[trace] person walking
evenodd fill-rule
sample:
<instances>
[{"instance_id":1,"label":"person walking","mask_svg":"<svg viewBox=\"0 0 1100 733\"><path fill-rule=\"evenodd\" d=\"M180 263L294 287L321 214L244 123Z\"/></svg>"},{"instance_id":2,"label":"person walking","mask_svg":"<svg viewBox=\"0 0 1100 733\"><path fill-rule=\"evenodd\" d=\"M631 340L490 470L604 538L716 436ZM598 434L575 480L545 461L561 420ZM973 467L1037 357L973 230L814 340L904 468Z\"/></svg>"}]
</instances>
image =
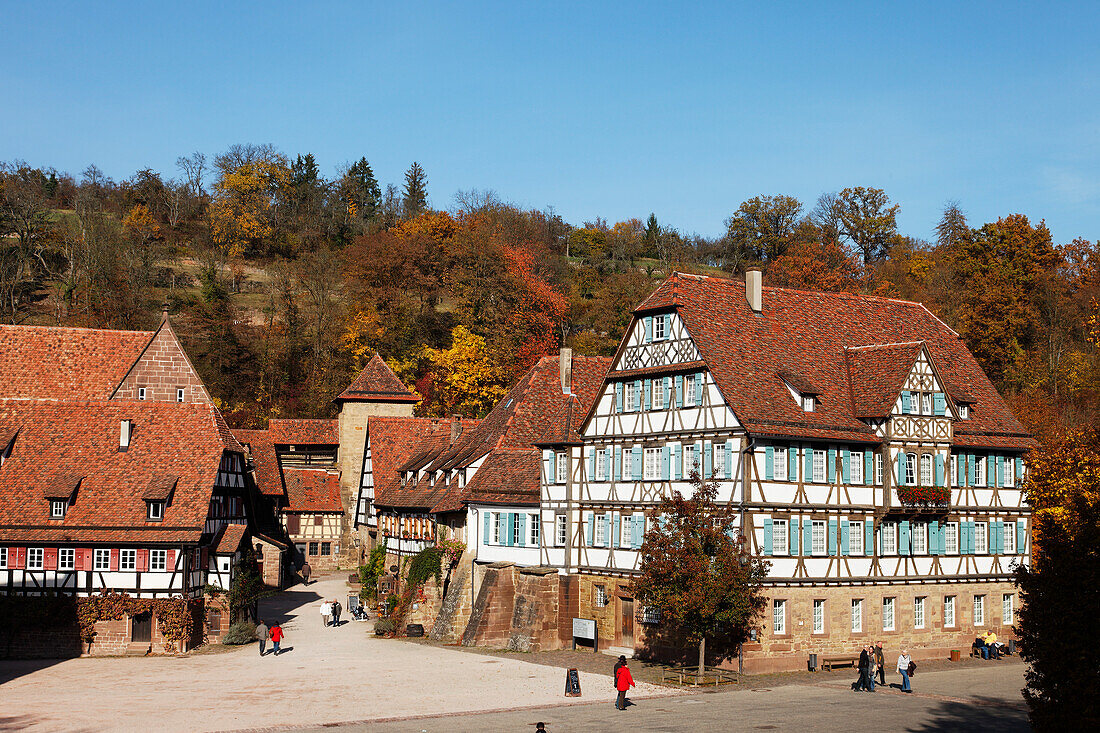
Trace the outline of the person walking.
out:
<instances>
[{"instance_id":1,"label":"person walking","mask_svg":"<svg viewBox=\"0 0 1100 733\"><path fill-rule=\"evenodd\" d=\"M330 625L330 619L332 612L332 606L330 601L325 600L321 604L320 611L324 624L326 627Z\"/></svg>"},{"instance_id":2,"label":"person walking","mask_svg":"<svg viewBox=\"0 0 1100 733\"><path fill-rule=\"evenodd\" d=\"M624 656L620 656L619 661L616 666L615 675L615 686L618 693L616 704L617 709L621 710L625 710L627 705L627 692L630 688L635 686L629 667Z\"/></svg>"},{"instance_id":3,"label":"person walking","mask_svg":"<svg viewBox=\"0 0 1100 733\"><path fill-rule=\"evenodd\" d=\"M872 675L873 656L869 646L864 646L861 651L858 662L859 676L859 680L857 684L857 692L862 690L874 692L874 683Z\"/></svg>"},{"instance_id":4,"label":"person walking","mask_svg":"<svg viewBox=\"0 0 1100 733\"><path fill-rule=\"evenodd\" d=\"M270 628L270 637L272 641L273 649L273 653L276 657L280 652L280 644L283 638L283 631L280 625L276 621Z\"/></svg>"},{"instance_id":5,"label":"person walking","mask_svg":"<svg viewBox=\"0 0 1100 733\"><path fill-rule=\"evenodd\" d=\"M897 671L901 674L903 683L902 686L902 691L906 693L912 693L910 680L910 676L915 667L907 651L903 649L898 659L897 666Z\"/></svg>"},{"instance_id":6,"label":"person walking","mask_svg":"<svg viewBox=\"0 0 1100 733\"><path fill-rule=\"evenodd\" d=\"M333 625L338 627L340 624L340 617L342 610L342 606L338 600L334 600L332 604L333 621Z\"/></svg>"},{"instance_id":7,"label":"person walking","mask_svg":"<svg viewBox=\"0 0 1100 733\"><path fill-rule=\"evenodd\" d=\"M303 584L308 585L310 580L311 570L311 565L307 561L304 562L300 572L303 582Z\"/></svg>"},{"instance_id":8,"label":"person walking","mask_svg":"<svg viewBox=\"0 0 1100 733\"><path fill-rule=\"evenodd\" d=\"M266 644L270 637L270 632L268 627L261 618L255 630L255 633L259 643L259 655L264 657Z\"/></svg>"},{"instance_id":9,"label":"person walking","mask_svg":"<svg viewBox=\"0 0 1100 733\"><path fill-rule=\"evenodd\" d=\"M885 676L885 661L881 641L878 641L874 648L874 658L880 685L884 686L886 685Z\"/></svg>"}]
</instances>

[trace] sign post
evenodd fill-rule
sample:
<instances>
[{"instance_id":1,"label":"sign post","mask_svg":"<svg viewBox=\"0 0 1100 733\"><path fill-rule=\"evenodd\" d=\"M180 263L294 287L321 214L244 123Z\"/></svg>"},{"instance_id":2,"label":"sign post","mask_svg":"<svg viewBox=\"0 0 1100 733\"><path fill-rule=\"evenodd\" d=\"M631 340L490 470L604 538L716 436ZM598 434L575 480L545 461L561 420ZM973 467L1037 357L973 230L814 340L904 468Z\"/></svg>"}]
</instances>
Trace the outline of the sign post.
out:
<instances>
[{"instance_id":1,"label":"sign post","mask_svg":"<svg viewBox=\"0 0 1100 733\"><path fill-rule=\"evenodd\" d=\"M597 632L596 621L592 619L573 618L572 622L573 624L573 649L577 649L577 639L591 640L594 654L597 650Z\"/></svg>"}]
</instances>

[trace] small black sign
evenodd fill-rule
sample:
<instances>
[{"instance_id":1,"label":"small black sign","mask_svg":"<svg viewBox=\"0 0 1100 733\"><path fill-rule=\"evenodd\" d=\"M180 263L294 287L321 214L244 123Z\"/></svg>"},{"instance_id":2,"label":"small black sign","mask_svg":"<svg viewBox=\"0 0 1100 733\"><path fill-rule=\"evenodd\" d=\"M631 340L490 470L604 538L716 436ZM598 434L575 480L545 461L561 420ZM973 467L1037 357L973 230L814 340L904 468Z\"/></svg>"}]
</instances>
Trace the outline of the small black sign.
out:
<instances>
[{"instance_id":1,"label":"small black sign","mask_svg":"<svg viewBox=\"0 0 1100 733\"><path fill-rule=\"evenodd\" d=\"M575 668L570 668L567 672L565 692L565 696L570 697L577 697L581 696L581 691L579 677L579 671Z\"/></svg>"}]
</instances>

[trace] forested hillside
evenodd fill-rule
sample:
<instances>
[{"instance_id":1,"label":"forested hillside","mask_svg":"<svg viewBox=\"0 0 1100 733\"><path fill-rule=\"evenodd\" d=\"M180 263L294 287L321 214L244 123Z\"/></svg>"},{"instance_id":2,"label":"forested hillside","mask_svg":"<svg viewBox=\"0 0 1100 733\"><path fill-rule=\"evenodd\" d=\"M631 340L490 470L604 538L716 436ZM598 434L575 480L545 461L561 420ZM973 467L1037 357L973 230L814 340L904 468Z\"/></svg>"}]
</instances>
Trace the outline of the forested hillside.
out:
<instances>
[{"instance_id":1,"label":"forested hillside","mask_svg":"<svg viewBox=\"0 0 1100 733\"><path fill-rule=\"evenodd\" d=\"M449 207L430 206L428 174L414 162L400 184L381 185L364 157L328 180L310 155L287 156L269 146L239 145L209 159L198 153L180 159L173 179L147 169L116 183L92 165L76 176L15 161L0 168L0 318L7 323L72 325L130 329L155 327L166 301L178 331L231 423L258 426L270 417L331 416L333 398L376 351L424 398L418 413L482 415L532 362L565 344L584 354L609 354L616 346L634 306L672 269L736 277L749 267L763 267L766 285L859 292L921 301L962 336L1024 423L1041 435L1095 420L1100 389L1100 243L1083 239L1055 244L1044 224L1008 212L996 222L970 223L956 204L946 206L934 243L908 237L896 230L899 205L878 188L852 187L808 203L784 196L760 196L730 207L726 236L714 239L685 235L656 218L568 223L552 211L524 211L482 191L460 192Z\"/></svg>"}]
</instances>

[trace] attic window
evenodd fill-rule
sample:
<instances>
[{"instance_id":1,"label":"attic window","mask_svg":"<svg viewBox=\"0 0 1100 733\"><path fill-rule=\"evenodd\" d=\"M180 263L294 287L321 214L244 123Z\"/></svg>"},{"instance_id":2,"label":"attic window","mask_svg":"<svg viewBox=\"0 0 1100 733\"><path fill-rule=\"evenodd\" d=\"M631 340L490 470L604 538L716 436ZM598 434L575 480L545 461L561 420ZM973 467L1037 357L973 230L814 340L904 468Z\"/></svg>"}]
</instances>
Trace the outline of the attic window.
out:
<instances>
[{"instance_id":1,"label":"attic window","mask_svg":"<svg viewBox=\"0 0 1100 733\"><path fill-rule=\"evenodd\" d=\"M147 501L147 517L148 521L160 521L164 519L165 501Z\"/></svg>"},{"instance_id":2,"label":"attic window","mask_svg":"<svg viewBox=\"0 0 1100 733\"><path fill-rule=\"evenodd\" d=\"M125 451L129 448L131 441L133 429L133 422L130 420L120 420L120 428L119 451Z\"/></svg>"},{"instance_id":3,"label":"attic window","mask_svg":"<svg viewBox=\"0 0 1100 733\"><path fill-rule=\"evenodd\" d=\"M10 458L13 449L16 436L12 435L10 439L5 442L0 442L0 467Z\"/></svg>"},{"instance_id":4,"label":"attic window","mask_svg":"<svg viewBox=\"0 0 1100 733\"><path fill-rule=\"evenodd\" d=\"M146 387L138 387L138 399L143 401L146 400Z\"/></svg>"},{"instance_id":5,"label":"attic window","mask_svg":"<svg viewBox=\"0 0 1100 733\"><path fill-rule=\"evenodd\" d=\"M184 402L185 392L184 388L176 388L176 403L180 403Z\"/></svg>"},{"instance_id":6,"label":"attic window","mask_svg":"<svg viewBox=\"0 0 1100 733\"><path fill-rule=\"evenodd\" d=\"M63 519L65 516L67 505L66 501L58 499L50 499L50 519Z\"/></svg>"},{"instance_id":7,"label":"attic window","mask_svg":"<svg viewBox=\"0 0 1100 733\"><path fill-rule=\"evenodd\" d=\"M970 404L964 403L957 403L958 413L959 419L969 419Z\"/></svg>"},{"instance_id":8,"label":"attic window","mask_svg":"<svg viewBox=\"0 0 1100 733\"><path fill-rule=\"evenodd\" d=\"M814 412L816 405L816 397L812 395L801 395L801 403L802 409L806 412Z\"/></svg>"}]
</instances>

